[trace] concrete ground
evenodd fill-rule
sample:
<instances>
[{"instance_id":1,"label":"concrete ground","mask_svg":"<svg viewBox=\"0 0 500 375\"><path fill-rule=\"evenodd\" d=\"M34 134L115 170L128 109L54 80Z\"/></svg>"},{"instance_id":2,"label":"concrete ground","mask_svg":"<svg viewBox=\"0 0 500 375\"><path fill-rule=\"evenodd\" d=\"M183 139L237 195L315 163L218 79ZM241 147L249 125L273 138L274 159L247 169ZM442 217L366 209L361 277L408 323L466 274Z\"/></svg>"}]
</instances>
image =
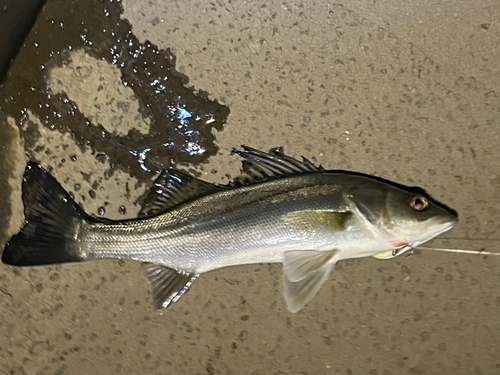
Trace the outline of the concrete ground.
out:
<instances>
[{"instance_id":1,"label":"concrete ground","mask_svg":"<svg viewBox=\"0 0 500 375\"><path fill-rule=\"evenodd\" d=\"M339 4L322 1L164 1L80 2L67 9L56 0L49 0L1 92L4 190L12 192L9 221L4 214L6 236L17 232L22 222L21 179L27 158L43 164L89 213L116 219L134 216L156 168L181 161L186 168L212 182L225 182L238 175L239 161L229 150L244 143L262 149L282 145L290 155L312 157L326 168L354 170L421 187L459 212L460 224L432 245L500 252L500 67L500 2L492 0L348 1ZM25 268L3 266L0 275L1 334L0 374L381 374L500 374L500 258L493 256L421 252L389 261L363 259L341 262L315 299L299 314L288 314L282 294L281 265L252 265L219 270L201 276L186 296L162 314L151 308L149 287L138 263L117 261ZM197 141L188 142L185 133L167 149L148 159L161 139L174 137L164 114L171 110L176 124L182 124L180 106L167 108L162 96L150 95L149 86L125 70L141 58L140 53L122 66L116 62L126 54L124 46L115 62L100 37L114 27L105 20L112 17L126 29L129 21L137 45L153 57L170 49L176 58L175 69L189 79L190 91L182 93L187 108L206 108L207 118L196 125ZM187 82L180 74L168 72L168 82ZM93 17L93 11L104 21L80 21L80 17Z\"/></svg>"}]
</instances>

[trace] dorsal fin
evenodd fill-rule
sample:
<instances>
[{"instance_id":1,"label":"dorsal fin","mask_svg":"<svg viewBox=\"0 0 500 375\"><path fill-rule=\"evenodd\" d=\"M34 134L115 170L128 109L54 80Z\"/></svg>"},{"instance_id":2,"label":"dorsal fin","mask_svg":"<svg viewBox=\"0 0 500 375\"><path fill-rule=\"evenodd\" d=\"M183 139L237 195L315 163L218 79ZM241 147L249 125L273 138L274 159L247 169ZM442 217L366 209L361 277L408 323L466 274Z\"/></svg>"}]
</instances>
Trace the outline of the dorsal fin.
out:
<instances>
[{"instance_id":1,"label":"dorsal fin","mask_svg":"<svg viewBox=\"0 0 500 375\"><path fill-rule=\"evenodd\" d=\"M243 151L234 149L232 152L237 154L244 158L242 165L242 175L235 180L234 185L250 184L261 181L289 175L293 175L309 173L320 173L325 171L322 166L316 166L305 157L300 161L284 154L282 147L273 148L268 153L243 145Z\"/></svg>"},{"instance_id":2,"label":"dorsal fin","mask_svg":"<svg viewBox=\"0 0 500 375\"><path fill-rule=\"evenodd\" d=\"M222 190L223 188L193 177L184 172L172 168L163 170L155 181L154 184L144 202L138 217L144 217L157 215L162 213L174 206L186 201L190 200Z\"/></svg>"}]
</instances>

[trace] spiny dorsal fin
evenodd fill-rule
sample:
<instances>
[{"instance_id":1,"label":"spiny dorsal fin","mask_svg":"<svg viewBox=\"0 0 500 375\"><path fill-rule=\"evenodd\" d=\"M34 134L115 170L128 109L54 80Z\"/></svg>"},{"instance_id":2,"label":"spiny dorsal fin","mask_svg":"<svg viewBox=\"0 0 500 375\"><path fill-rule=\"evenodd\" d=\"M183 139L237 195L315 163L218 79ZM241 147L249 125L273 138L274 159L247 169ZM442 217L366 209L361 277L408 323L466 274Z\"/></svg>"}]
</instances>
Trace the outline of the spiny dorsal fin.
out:
<instances>
[{"instance_id":1,"label":"spiny dorsal fin","mask_svg":"<svg viewBox=\"0 0 500 375\"><path fill-rule=\"evenodd\" d=\"M300 161L284 154L282 147L273 148L268 153L243 145L243 151L237 150L232 151L244 158L242 165L242 175L235 180L234 185L250 184L261 181L289 175L294 175L308 173L320 173L325 171L321 166L317 167L304 157L302 161Z\"/></svg>"},{"instance_id":2,"label":"spiny dorsal fin","mask_svg":"<svg viewBox=\"0 0 500 375\"><path fill-rule=\"evenodd\" d=\"M171 303L175 303L181 296L187 292L192 284L200 275L173 269L165 266L151 263L145 263L144 266L145 273L152 287L152 295L154 307L158 309L163 308L167 308Z\"/></svg>"},{"instance_id":3,"label":"spiny dorsal fin","mask_svg":"<svg viewBox=\"0 0 500 375\"><path fill-rule=\"evenodd\" d=\"M209 183L193 177L186 173L175 169L165 169L160 174L155 181L154 184L144 202L143 207L139 214L139 217L144 217L157 215L163 213L168 209L181 203L190 200L219 191L224 188Z\"/></svg>"}]
</instances>

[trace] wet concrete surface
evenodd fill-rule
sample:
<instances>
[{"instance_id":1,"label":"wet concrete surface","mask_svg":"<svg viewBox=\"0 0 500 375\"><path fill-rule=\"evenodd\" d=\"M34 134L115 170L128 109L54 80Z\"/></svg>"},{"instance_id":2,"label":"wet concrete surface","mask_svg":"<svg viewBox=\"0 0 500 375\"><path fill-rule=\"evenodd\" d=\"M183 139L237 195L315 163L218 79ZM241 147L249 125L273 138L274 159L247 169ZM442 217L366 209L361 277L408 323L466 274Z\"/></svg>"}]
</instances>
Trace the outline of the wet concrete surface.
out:
<instances>
[{"instance_id":1,"label":"wet concrete surface","mask_svg":"<svg viewBox=\"0 0 500 375\"><path fill-rule=\"evenodd\" d=\"M89 1L83 10L79 1L56 1L47 3L11 68L2 87L3 111L17 120L19 126L30 125L32 121L26 111L31 111L46 128L70 134L80 148L90 147L96 154L104 154L112 165L140 177L145 172L156 171L175 162L200 162L216 152L211 129L221 130L229 112L228 108L208 99L206 93L188 88L188 78L175 70L175 56L167 49L162 49L147 41L140 43L132 32L129 22L121 17L123 9L119 2ZM32 136L33 131L24 132L24 140L30 140L28 146L33 146L36 141ZM132 127L120 122L136 122L140 126ZM117 95L110 95L109 87L116 87ZM77 104L74 98L85 98Z\"/></svg>"},{"instance_id":2,"label":"wet concrete surface","mask_svg":"<svg viewBox=\"0 0 500 375\"><path fill-rule=\"evenodd\" d=\"M16 232L22 222L21 178L27 158L42 162L89 213L116 219L137 216L140 202L156 169L177 163L212 182L224 182L238 174L240 161L229 150L244 143L264 150L281 144L292 156L306 155L327 168L354 170L426 188L434 197L459 211L460 224L433 245L500 252L499 85L500 6L495 2L436 1L368 3L354 0L338 4L323 2L157 2L153 1L89 2L85 5L49 0L23 49L0 90L2 114L2 190L12 191L9 208L1 208L6 236ZM3 314L0 359L0 374L137 374L488 374L500 373L500 265L498 257L419 252L390 261L367 259L341 262L316 298L299 314L288 314L282 294L280 265L255 265L218 270L202 276L182 299L162 315L151 308L149 288L138 263L111 261L19 269L5 266L0 274L0 302ZM163 76L174 85L156 93Z\"/></svg>"},{"instance_id":3,"label":"wet concrete surface","mask_svg":"<svg viewBox=\"0 0 500 375\"><path fill-rule=\"evenodd\" d=\"M44 5L45 0L0 0L0 23L2 26L2 31L0 34L0 82L4 77L12 61L23 44L23 42L37 18L38 13Z\"/></svg>"}]
</instances>

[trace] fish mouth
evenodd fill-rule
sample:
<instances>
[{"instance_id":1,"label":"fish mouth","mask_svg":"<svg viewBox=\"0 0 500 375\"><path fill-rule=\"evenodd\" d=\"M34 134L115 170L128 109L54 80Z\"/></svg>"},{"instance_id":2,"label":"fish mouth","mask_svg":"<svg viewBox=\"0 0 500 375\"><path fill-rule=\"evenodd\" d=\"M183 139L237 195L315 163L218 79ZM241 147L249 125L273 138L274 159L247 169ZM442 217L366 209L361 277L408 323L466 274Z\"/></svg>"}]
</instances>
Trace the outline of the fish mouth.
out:
<instances>
[{"instance_id":1,"label":"fish mouth","mask_svg":"<svg viewBox=\"0 0 500 375\"><path fill-rule=\"evenodd\" d=\"M450 230L457 224L458 220L459 219L455 217L453 221L449 221L443 224L443 227L429 238L422 241L418 241L413 243L408 244L408 246L412 248L420 246L420 245L429 241Z\"/></svg>"},{"instance_id":2,"label":"fish mouth","mask_svg":"<svg viewBox=\"0 0 500 375\"><path fill-rule=\"evenodd\" d=\"M458 218L454 216L453 220L446 223L443 226L431 239L436 237L447 231L451 230L458 222Z\"/></svg>"},{"instance_id":3,"label":"fish mouth","mask_svg":"<svg viewBox=\"0 0 500 375\"><path fill-rule=\"evenodd\" d=\"M445 232L453 228L458 222L458 218L454 216L453 221L448 221L444 223L443 227L429 238L421 241L417 241L412 243L402 243L401 246L395 247L392 254L394 257L402 254L408 251L412 250L416 247L433 239Z\"/></svg>"}]
</instances>

